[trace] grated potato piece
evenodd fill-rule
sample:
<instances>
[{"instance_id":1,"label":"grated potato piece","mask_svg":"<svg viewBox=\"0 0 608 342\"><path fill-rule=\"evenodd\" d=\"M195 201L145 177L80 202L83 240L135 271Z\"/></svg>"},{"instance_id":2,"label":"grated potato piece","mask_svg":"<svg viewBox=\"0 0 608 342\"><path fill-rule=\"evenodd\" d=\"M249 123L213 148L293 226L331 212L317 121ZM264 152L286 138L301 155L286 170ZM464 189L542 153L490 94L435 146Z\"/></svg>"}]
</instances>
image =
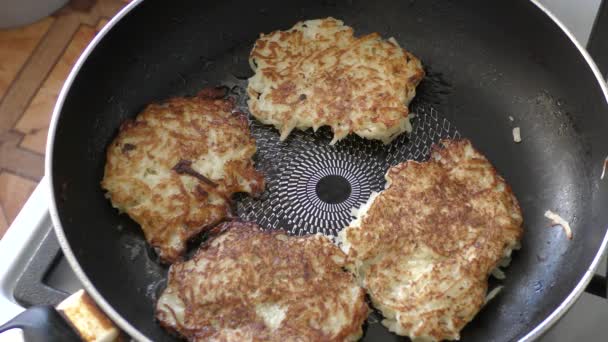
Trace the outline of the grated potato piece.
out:
<instances>
[{"instance_id":1,"label":"grated potato piece","mask_svg":"<svg viewBox=\"0 0 608 342\"><path fill-rule=\"evenodd\" d=\"M513 128L513 136L514 142L518 143L522 141L521 138L520 127L517 127Z\"/></svg>"},{"instance_id":2,"label":"grated potato piece","mask_svg":"<svg viewBox=\"0 0 608 342\"><path fill-rule=\"evenodd\" d=\"M561 225L568 239L572 240L573 234L569 223L557 214L549 210L548 209L545 213L545 217L546 217L552 221L553 225Z\"/></svg>"},{"instance_id":3,"label":"grated potato piece","mask_svg":"<svg viewBox=\"0 0 608 342\"><path fill-rule=\"evenodd\" d=\"M492 276L497 279L500 280L504 280L506 277L505 273L498 267L495 267L491 272Z\"/></svg>"},{"instance_id":4,"label":"grated potato piece","mask_svg":"<svg viewBox=\"0 0 608 342\"><path fill-rule=\"evenodd\" d=\"M502 286L498 286L490 291L486 296L484 305L486 304L494 298L501 292L504 287L504 286L500 285Z\"/></svg>"}]
</instances>

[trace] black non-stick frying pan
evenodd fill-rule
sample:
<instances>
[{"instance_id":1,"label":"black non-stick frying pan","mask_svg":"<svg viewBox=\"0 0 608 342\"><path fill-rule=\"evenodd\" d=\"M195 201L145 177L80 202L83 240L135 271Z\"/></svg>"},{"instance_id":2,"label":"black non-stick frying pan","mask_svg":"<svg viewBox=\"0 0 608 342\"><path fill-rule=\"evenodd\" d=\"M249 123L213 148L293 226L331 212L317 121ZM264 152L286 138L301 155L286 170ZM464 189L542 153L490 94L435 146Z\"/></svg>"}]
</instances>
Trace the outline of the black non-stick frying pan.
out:
<instances>
[{"instance_id":1,"label":"black non-stick frying pan","mask_svg":"<svg viewBox=\"0 0 608 342\"><path fill-rule=\"evenodd\" d=\"M594 63L567 31L538 3L524 0L400 1L193 1L166 2L149 0L132 2L93 41L75 67L60 96L50 130L46 170L53 189L51 212L63 251L89 293L119 326L136 339L168 340L173 339L154 320L155 299L163 287L167 267L159 264L136 224L113 209L100 188L106 148L123 120L134 117L145 104L175 95L192 95L205 86L225 85L243 105L247 77L252 75L246 58L259 33L288 28L300 20L333 16L354 27L358 35L378 31L385 37L394 36L400 44L420 58L428 72L412 105L414 132L387 146L351 137L333 147L328 145L329 132L297 132L285 142L278 142L278 132L252 120L252 131L258 142L257 167L266 174L269 189L260 200L236 196L238 215L270 228L282 227L296 234L320 231L333 235L349 218L350 209L366 200L369 192L383 187L382 175L388 166L406 159L425 160L429 145L441 138L462 136L470 139L491 161L511 185L524 211L525 231L521 250L515 253L501 294L489 303L462 332L463 341L504 341L536 338L552 325L580 295L597 265L606 244L608 188L600 179L602 164L608 152L608 119L607 90ZM542 215L548 209L558 213L572 224L575 238L569 240ZM364 340L398 339L379 324L368 322ZM515 143L511 135L513 127L521 128L523 142Z\"/></svg>"}]
</instances>

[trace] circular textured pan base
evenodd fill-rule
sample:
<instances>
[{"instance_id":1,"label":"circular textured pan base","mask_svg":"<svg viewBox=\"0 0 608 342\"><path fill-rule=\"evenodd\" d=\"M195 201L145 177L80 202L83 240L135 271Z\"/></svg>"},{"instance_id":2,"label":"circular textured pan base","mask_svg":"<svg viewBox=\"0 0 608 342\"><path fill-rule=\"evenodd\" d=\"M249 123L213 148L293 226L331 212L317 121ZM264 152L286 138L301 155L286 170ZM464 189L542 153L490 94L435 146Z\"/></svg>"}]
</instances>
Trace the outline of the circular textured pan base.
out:
<instances>
[{"instance_id":1,"label":"circular textured pan base","mask_svg":"<svg viewBox=\"0 0 608 342\"><path fill-rule=\"evenodd\" d=\"M284 229L293 234L299 235L320 233L334 236L353 219L353 208L358 208L367 201L372 193L382 191L385 185L384 176L389 167L408 160L424 161L430 153L431 146L443 139L460 137L459 132L430 105L415 100L411 107L413 130L410 134L403 134L387 145L352 135L334 145L329 145L333 133L326 127L317 130L295 131L283 142L279 141L278 132L272 127L251 119L251 128L257 144L256 168L265 174L266 190L260 198L237 196L237 214L242 219L256 222L263 227L273 229ZM247 112L240 87L233 87L232 92L239 97L239 103L242 111Z\"/></svg>"}]
</instances>

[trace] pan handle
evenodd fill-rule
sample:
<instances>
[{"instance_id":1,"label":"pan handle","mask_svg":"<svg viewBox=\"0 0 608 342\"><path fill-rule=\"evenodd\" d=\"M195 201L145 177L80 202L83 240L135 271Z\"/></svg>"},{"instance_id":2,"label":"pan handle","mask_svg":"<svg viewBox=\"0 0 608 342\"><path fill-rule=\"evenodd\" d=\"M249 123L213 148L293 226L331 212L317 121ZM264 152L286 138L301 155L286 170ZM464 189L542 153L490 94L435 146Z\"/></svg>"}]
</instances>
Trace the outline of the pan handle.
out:
<instances>
[{"instance_id":1,"label":"pan handle","mask_svg":"<svg viewBox=\"0 0 608 342\"><path fill-rule=\"evenodd\" d=\"M70 342L82 341L78 334L58 312L55 308L49 305L35 306L31 307L15 317L0 327L0 333L15 328L22 329L25 341L40 341L59 342L63 341Z\"/></svg>"}]
</instances>

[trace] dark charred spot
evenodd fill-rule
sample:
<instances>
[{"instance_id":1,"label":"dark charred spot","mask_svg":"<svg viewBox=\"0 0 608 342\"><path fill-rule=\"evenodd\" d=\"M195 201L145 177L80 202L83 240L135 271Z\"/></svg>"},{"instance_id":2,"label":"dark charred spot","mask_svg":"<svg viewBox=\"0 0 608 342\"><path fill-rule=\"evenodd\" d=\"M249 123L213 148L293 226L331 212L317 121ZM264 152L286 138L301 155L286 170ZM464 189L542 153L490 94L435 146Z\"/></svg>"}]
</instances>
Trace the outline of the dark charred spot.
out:
<instances>
[{"instance_id":1,"label":"dark charred spot","mask_svg":"<svg viewBox=\"0 0 608 342\"><path fill-rule=\"evenodd\" d=\"M125 143L122 147L122 153L127 153L127 152L135 149L136 147L137 146L129 143Z\"/></svg>"},{"instance_id":2,"label":"dark charred spot","mask_svg":"<svg viewBox=\"0 0 608 342\"><path fill-rule=\"evenodd\" d=\"M301 101L303 101L307 99L307 98L306 94L300 94L299 99Z\"/></svg>"},{"instance_id":3,"label":"dark charred spot","mask_svg":"<svg viewBox=\"0 0 608 342\"><path fill-rule=\"evenodd\" d=\"M304 263L303 272L303 277L305 281L309 281L313 272L311 265L307 262Z\"/></svg>"},{"instance_id":4,"label":"dark charred spot","mask_svg":"<svg viewBox=\"0 0 608 342\"><path fill-rule=\"evenodd\" d=\"M195 188L195 189L197 196L198 197L202 199L206 199L208 197L208 193L199 185L198 184Z\"/></svg>"},{"instance_id":5,"label":"dark charred spot","mask_svg":"<svg viewBox=\"0 0 608 342\"><path fill-rule=\"evenodd\" d=\"M171 169L179 174L184 175L188 175L196 178L206 184L210 186L216 187L218 185L203 175L199 173L191 167L193 161L185 160L181 160Z\"/></svg>"},{"instance_id":6,"label":"dark charred spot","mask_svg":"<svg viewBox=\"0 0 608 342\"><path fill-rule=\"evenodd\" d=\"M218 86L220 87L208 87L201 90L198 94L199 97L209 99L220 99L224 98L227 94L229 89L228 88L223 86Z\"/></svg>"}]
</instances>

